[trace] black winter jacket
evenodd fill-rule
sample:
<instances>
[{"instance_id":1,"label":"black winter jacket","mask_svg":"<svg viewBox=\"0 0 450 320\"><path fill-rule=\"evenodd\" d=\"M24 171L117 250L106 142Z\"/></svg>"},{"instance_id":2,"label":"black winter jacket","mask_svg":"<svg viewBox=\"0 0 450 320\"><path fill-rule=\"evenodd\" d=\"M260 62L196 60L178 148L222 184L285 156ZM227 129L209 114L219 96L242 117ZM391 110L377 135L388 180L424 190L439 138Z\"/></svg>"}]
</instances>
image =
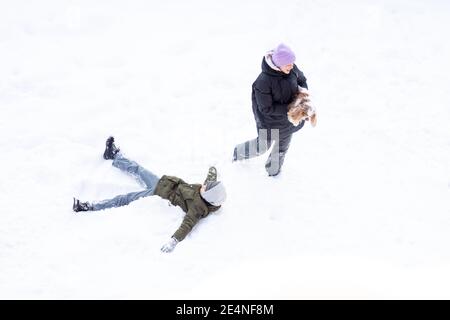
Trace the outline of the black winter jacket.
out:
<instances>
[{"instance_id":1,"label":"black winter jacket","mask_svg":"<svg viewBox=\"0 0 450 320\"><path fill-rule=\"evenodd\" d=\"M298 86L308 88L305 76L298 68L295 64L290 73L286 74L281 71L273 70L266 61L266 57L264 57L262 63L262 71L252 86L252 104L255 120L258 128L264 128L268 129L272 128L287 129L292 132L296 131L302 127L303 123L296 127L289 122L287 116L287 105L292 102L298 90Z\"/></svg>"}]
</instances>

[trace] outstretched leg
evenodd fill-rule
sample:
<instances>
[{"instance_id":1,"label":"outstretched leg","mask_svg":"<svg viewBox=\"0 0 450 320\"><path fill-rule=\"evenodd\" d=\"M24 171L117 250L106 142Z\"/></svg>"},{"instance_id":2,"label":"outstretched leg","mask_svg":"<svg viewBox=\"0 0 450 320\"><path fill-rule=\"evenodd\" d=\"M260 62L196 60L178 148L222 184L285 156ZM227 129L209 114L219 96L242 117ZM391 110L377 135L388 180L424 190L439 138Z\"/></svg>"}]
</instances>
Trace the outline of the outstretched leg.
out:
<instances>
[{"instance_id":1,"label":"outstretched leg","mask_svg":"<svg viewBox=\"0 0 450 320\"><path fill-rule=\"evenodd\" d=\"M101 210L109 208L119 207L127 205L133 201L134 201L140 198L148 196L153 195L153 190L148 189L142 191L129 193L125 195L120 195L110 199L92 203L92 210L95 211Z\"/></svg>"},{"instance_id":2,"label":"outstretched leg","mask_svg":"<svg viewBox=\"0 0 450 320\"><path fill-rule=\"evenodd\" d=\"M144 168L137 163L126 158L120 153L118 153L115 158L112 164L119 169L132 175L144 184L148 190L152 190L152 194L160 178L154 174L150 171Z\"/></svg>"},{"instance_id":3,"label":"outstretched leg","mask_svg":"<svg viewBox=\"0 0 450 320\"><path fill-rule=\"evenodd\" d=\"M126 158L120 153L120 149L114 144L115 140L113 136L110 136L106 141L106 147L103 156L105 160L113 159L113 165L123 171L133 175L149 189L154 190L160 178L156 176L156 175L137 164L137 163Z\"/></svg>"},{"instance_id":4,"label":"outstretched leg","mask_svg":"<svg viewBox=\"0 0 450 320\"><path fill-rule=\"evenodd\" d=\"M153 195L157 184L160 178L155 175L151 172L138 165L136 162L128 160L119 153L114 157L113 165L123 171L132 174L146 185L146 189L142 191L129 193L124 195L119 195L111 199L101 201L92 203L86 202L81 202L74 198L73 210L76 212L83 211L96 211L116 207L124 206L140 198Z\"/></svg>"},{"instance_id":5,"label":"outstretched leg","mask_svg":"<svg viewBox=\"0 0 450 320\"><path fill-rule=\"evenodd\" d=\"M146 190L120 195L110 199L92 203L86 202L82 202L74 198L73 209L75 212L84 211L94 211L127 205L131 202L143 197L153 195L157 184L159 182L160 178L151 172L142 167L137 163L126 158L120 153L120 149L115 146L114 141L114 137L109 137L106 142L106 147L103 156L105 160L113 159L113 166L136 177L141 182L146 185Z\"/></svg>"},{"instance_id":6,"label":"outstretched leg","mask_svg":"<svg viewBox=\"0 0 450 320\"><path fill-rule=\"evenodd\" d=\"M234 148L233 161L249 159L260 155L266 152L270 148L271 144L270 131L266 129L258 129L258 137L255 139L247 141L243 143L239 144Z\"/></svg>"}]
</instances>

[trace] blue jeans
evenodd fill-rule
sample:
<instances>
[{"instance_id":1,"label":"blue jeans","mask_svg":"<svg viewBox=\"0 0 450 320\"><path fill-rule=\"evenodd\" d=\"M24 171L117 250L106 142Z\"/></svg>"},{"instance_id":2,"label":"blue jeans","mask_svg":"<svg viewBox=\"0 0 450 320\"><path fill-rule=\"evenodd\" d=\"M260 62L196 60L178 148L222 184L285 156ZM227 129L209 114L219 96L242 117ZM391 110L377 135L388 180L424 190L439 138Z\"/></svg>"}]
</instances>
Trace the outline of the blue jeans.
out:
<instances>
[{"instance_id":1,"label":"blue jeans","mask_svg":"<svg viewBox=\"0 0 450 320\"><path fill-rule=\"evenodd\" d=\"M93 203L93 210L95 211L99 210L127 205L131 202L143 197L149 196L153 195L157 184L159 181L161 179L151 172L142 167L137 163L126 158L120 153L118 153L113 161L112 165L118 168L123 171L128 173L136 177L140 181L144 183L146 187L146 189L142 191L129 193L124 195L119 195L111 199L105 200L98 202Z\"/></svg>"}]
</instances>

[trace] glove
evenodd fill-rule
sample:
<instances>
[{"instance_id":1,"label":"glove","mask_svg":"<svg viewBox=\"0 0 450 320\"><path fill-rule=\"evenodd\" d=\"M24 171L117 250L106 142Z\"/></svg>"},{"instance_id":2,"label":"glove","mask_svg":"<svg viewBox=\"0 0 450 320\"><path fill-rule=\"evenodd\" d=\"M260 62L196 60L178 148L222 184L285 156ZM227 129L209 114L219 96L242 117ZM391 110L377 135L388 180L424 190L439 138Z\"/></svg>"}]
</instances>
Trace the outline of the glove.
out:
<instances>
[{"instance_id":1,"label":"glove","mask_svg":"<svg viewBox=\"0 0 450 320\"><path fill-rule=\"evenodd\" d=\"M167 253L171 252L175 247L178 243L179 242L176 238L172 237L166 244L165 243L161 249L162 252Z\"/></svg>"}]
</instances>

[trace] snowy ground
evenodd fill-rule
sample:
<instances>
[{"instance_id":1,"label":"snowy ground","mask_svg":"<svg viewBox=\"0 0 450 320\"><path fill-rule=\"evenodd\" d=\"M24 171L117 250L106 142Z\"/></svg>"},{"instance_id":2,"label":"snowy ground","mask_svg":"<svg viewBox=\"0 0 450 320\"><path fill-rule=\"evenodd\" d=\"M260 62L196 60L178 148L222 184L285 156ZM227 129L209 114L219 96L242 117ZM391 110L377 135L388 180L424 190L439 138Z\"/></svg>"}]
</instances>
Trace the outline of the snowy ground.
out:
<instances>
[{"instance_id":1,"label":"snowy ground","mask_svg":"<svg viewBox=\"0 0 450 320\"><path fill-rule=\"evenodd\" d=\"M202 299L427 298L450 299L450 136L449 131L450 109L450 47L446 33L450 28L450 5L448 1L389 0L231 1L24 1L0 1L0 166L0 299ZM318 125L314 129L307 125L293 138L282 175L277 179L266 178L263 166L266 156L239 164L229 163L233 146L256 135L250 101L251 84L259 72L263 53L283 41L297 52L298 66L305 72L318 113ZM190 182L202 182L209 164L216 164L228 190L228 201L220 212L206 219L169 255L158 251L181 223L182 211L155 197L140 199L129 206L96 213L75 215L71 210L72 195L85 200L98 200L141 189L133 179L122 174L101 158L106 137L113 133L125 154L156 173L177 175Z\"/></svg>"}]
</instances>

